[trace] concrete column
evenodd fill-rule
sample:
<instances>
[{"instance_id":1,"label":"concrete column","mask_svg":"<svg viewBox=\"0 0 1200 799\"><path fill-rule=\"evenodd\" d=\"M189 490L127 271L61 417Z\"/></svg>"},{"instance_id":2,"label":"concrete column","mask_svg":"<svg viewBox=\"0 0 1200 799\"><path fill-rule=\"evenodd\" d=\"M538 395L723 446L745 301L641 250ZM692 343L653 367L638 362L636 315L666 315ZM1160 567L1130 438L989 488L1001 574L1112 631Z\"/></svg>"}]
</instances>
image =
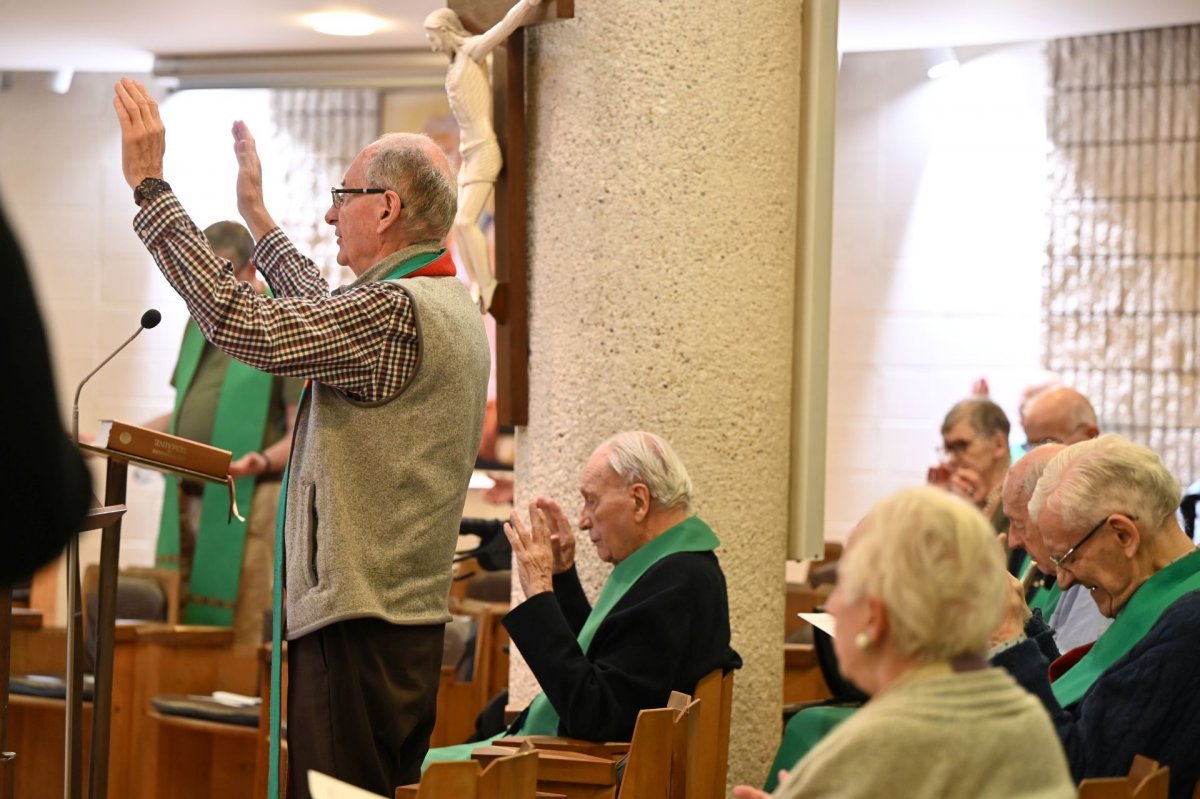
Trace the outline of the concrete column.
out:
<instances>
[{"instance_id":1,"label":"concrete column","mask_svg":"<svg viewBox=\"0 0 1200 799\"><path fill-rule=\"evenodd\" d=\"M529 38L531 347L530 424L518 433L517 482L519 503L542 493L560 498L572 518L579 512L578 471L595 444L623 429L647 429L663 434L677 449L694 477L698 510L724 542L718 552L729 586L734 645L746 662L736 679L729 771L731 782L761 783L779 740L782 682L783 597L795 259L798 79L801 6L793 0L667 2L578 0L575 20L539 27ZM585 537L579 544L580 571L593 599L609 572ZM520 665L513 673L513 701L520 704L535 689Z\"/></svg>"}]
</instances>

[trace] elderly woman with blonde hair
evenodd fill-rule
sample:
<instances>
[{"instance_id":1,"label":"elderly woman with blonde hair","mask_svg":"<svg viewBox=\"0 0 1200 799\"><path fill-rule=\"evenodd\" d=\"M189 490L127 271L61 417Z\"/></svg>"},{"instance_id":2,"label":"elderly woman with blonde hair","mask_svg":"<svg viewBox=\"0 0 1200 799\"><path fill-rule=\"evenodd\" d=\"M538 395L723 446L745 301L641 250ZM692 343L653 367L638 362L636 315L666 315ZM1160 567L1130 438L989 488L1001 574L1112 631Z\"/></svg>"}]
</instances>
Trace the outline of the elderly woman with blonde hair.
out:
<instances>
[{"instance_id":1,"label":"elderly woman with blonde hair","mask_svg":"<svg viewBox=\"0 0 1200 799\"><path fill-rule=\"evenodd\" d=\"M872 697L868 703L820 742L781 781L773 797L1005 797L1073 798L1075 790L1059 740L1041 703L1016 684L1004 670L989 667L984 656L1000 622L1010 588L1001 549L987 520L964 500L928 486L903 490L875 505L851 537L839 566L838 584L827 605L836 622L835 645L842 673ZM738 799L755 799L768 795L745 785L734 790Z\"/></svg>"}]
</instances>

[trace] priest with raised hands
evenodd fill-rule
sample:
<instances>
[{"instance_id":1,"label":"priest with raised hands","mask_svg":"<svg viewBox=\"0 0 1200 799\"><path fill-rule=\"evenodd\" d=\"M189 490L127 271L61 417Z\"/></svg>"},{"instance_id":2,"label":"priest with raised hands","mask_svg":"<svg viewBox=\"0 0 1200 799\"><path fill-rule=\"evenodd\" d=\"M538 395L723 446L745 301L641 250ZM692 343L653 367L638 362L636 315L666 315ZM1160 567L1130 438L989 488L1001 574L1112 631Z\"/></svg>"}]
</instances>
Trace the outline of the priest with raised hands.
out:
<instances>
[{"instance_id":1,"label":"priest with raised hands","mask_svg":"<svg viewBox=\"0 0 1200 799\"><path fill-rule=\"evenodd\" d=\"M726 584L715 552L719 539L691 510L691 480L681 460L665 440L648 432L625 432L599 445L584 467L580 489L583 501L578 524L589 536L600 559L615 566L593 606L587 599L574 565L575 536L560 504L544 497L530 503L528 526L516 510L504 529L513 547L518 578L526 599L506 616L503 623L543 690L508 730L493 734L558 735L597 741L630 740L639 710L665 706L672 690L691 693L699 680L713 670L740 668L741 659L731 647ZM431 750L427 761L466 758L477 743Z\"/></svg>"},{"instance_id":2,"label":"priest with raised hands","mask_svg":"<svg viewBox=\"0 0 1200 799\"><path fill-rule=\"evenodd\" d=\"M992 659L1044 702L1055 724L1075 780L1127 774L1135 754L1145 755L1169 767L1172 799L1191 799L1200 774L1200 681L1200 554L1179 526L1175 514L1181 487L1153 451L1112 434L1065 447L1047 466L1030 500L1029 517L1039 528L1063 590L1081 584L1111 625L1090 648L1078 648L1055 661L1047 679L1046 626L1024 624L1030 612L1021 597L1011 605L1005 626L1013 632L1006 648ZM1038 641L1024 639L1022 627Z\"/></svg>"}]
</instances>

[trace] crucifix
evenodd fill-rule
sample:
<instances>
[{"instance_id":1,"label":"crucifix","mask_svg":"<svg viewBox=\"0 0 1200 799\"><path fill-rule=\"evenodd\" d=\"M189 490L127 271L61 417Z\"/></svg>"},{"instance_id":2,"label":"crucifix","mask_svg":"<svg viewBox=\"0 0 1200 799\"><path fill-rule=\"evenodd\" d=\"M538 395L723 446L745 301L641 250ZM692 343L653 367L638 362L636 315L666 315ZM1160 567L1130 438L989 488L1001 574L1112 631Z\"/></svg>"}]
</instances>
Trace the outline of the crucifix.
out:
<instances>
[{"instance_id":1,"label":"crucifix","mask_svg":"<svg viewBox=\"0 0 1200 799\"><path fill-rule=\"evenodd\" d=\"M500 426L526 425L528 418L528 329L526 247L526 181L525 70L524 27L573 17L574 0L489 0L448 0L448 8L432 12L426 20L426 32L434 49L450 54L452 60L447 78L447 96L459 126L462 158L458 190L459 212L454 227L458 247L477 289L480 306L496 320L497 413ZM495 203L495 265L490 265L485 240L477 224L494 186ZM486 81L486 56L492 55L490 98Z\"/></svg>"}]
</instances>

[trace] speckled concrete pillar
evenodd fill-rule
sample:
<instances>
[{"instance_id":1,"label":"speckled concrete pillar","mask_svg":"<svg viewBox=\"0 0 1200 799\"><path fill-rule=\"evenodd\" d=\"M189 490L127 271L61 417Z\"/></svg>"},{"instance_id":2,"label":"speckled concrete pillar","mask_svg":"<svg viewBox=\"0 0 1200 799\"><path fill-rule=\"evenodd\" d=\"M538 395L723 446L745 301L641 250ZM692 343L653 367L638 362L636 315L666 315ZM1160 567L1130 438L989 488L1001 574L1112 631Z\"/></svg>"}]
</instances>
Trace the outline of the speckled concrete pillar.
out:
<instances>
[{"instance_id":1,"label":"speckled concrete pillar","mask_svg":"<svg viewBox=\"0 0 1200 799\"><path fill-rule=\"evenodd\" d=\"M676 446L694 479L698 510L724 542L718 553L727 577L735 647L746 662L736 679L730 753L729 781L761 784L778 742L782 684L783 597L795 255L800 5L792 0L669 2L577 0L575 20L544 26L531 33L529 47L531 346L529 426L518 433L517 484L520 502L542 493L562 499L572 519L578 511L578 470L596 444L619 430L641 428L659 432ZM609 572L585 537L580 543L580 570L593 598ZM514 703L521 703L535 688L520 664L512 675Z\"/></svg>"}]
</instances>

